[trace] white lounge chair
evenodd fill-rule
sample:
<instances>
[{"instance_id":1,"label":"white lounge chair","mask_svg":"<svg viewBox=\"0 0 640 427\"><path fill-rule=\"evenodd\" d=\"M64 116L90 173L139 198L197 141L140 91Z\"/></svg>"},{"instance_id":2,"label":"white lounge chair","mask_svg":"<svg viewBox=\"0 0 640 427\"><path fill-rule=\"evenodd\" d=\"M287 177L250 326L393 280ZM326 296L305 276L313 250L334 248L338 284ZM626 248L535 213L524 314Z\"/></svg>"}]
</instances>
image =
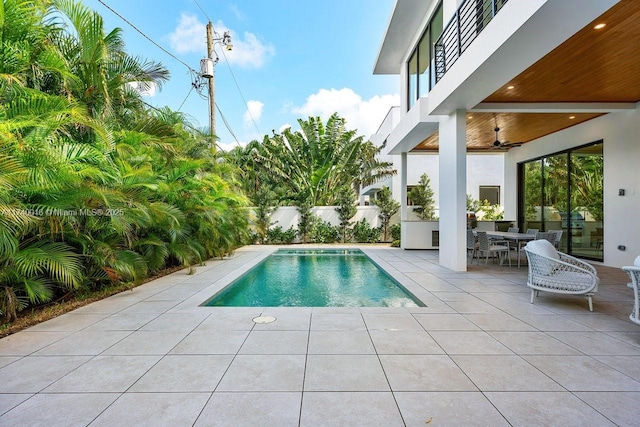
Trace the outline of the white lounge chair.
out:
<instances>
[{"instance_id":1,"label":"white lounge chair","mask_svg":"<svg viewBox=\"0 0 640 427\"><path fill-rule=\"evenodd\" d=\"M632 288L634 292L634 305L633 310L629 317L633 323L640 324L640 255L634 260L634 266L625 266L621 268L628 273L631 279L631 283L627 285Z\"/></svg>"},{"instance_id":2,"label":"white lounge chair","mask_svg":"<svg viewBox=\"0 0 640 427\"><path fill-rule=\"evenodd\" d=\"M599 282L596 269L588 263L556 250L551 242L543 239L528 242L524 249L528 260L528 275L527 286L532 288L531 304L540 291L564 294L587 295L589 304L589 310L593 312L593 303L592 298L595 293Z\"/></svg>"}]
</instances>

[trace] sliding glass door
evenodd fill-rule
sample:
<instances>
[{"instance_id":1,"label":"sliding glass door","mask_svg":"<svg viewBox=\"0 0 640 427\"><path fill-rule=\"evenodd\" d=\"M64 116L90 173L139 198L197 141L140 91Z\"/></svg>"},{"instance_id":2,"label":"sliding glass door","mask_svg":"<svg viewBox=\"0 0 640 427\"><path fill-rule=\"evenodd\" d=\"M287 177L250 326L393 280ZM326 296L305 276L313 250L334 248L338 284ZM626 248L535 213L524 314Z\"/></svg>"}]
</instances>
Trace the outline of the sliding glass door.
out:
<instances>
[{"instance_id":1,"label":"sliding glass door","mask_svg":"<svg viewBox=\"0 0 640 427\"><path fill-rule=\"evenodd\" d=\"M520 184L519 221L522 230L536 229L540 231L563 230L563 235L560 245L560 250L579 257L603 261L604 236L603 217L603 158L602 143L600 142L547 156L520 164L519 173Z\"/></svg>"}]
</instances>

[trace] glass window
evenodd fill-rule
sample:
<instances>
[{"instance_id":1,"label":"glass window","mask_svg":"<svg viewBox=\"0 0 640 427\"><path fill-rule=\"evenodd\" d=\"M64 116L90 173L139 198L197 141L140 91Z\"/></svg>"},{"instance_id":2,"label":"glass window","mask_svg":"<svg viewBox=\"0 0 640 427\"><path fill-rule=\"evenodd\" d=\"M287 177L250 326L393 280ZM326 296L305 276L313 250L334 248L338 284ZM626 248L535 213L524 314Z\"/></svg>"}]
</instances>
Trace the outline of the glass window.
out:
<instances>
[{"instance_id":1,"label":"glass window","mask_svg":"<svg viewBox=\"0 0 640 427\"><path fill-rule=\"evenodd\" d=\"M427 30L423 35L418 45L418 67L419 79L418 83L420 96L426 95L429 91L429 75L431 58L430 57L430 50L429 33Z\"/></svg>"},{"instance_id":2,"label":"glass window","mask_svg":"<svg viewBox=\"0 0 640 427\"><path fill-rule=\"evenodd\" d=\"M575 256L602 261L604 253L603 246L604 238L603 215L603 156L602 143L600 142L565 152L551 155L521 165L520 170L521 193L520 198L520 219L521 229L535 228L541 231L562 230L563 236L560 245L560 250Z\"/></svg>"},{"instance_id":3,"label":"glass window","mask_svg":"<svg viewBox=\"0 0 640 427\"><path fill-rule=\"evenodd\" d=\"M412 54L408 64L408 108L410 109L414 104L417 98L417 61L418 59L417 50Z\"/></svg>"},{"instance_id":4,"label":"glass window","mask_svg":"<svg viewBox=\"0 0 640 427\"><path fill-rule=\"evenodd\" d=\"M486 200L492 205L500 205L500 186L479 186L479 202Z\"/></svg>"}]
</instances>

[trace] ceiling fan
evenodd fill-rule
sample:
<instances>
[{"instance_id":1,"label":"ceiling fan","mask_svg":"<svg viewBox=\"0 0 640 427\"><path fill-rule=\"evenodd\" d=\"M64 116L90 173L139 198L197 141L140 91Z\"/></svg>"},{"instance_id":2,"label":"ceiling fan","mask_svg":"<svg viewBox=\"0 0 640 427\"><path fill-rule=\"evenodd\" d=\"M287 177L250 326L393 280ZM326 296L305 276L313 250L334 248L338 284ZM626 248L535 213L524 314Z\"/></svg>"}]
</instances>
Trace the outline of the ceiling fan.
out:
<instances>
[{"instance_id":1,"label":"ceiling fan","mask_svg":"<svg viewBox=\"0 0 640 427\"><path fill-rule=\"evenodd\" d=\"M499 139L499 133L500 129L497 125L494 129L495 135L495 139L492 145L489 149L491 150L498 149L507 150L511 148L519 147L524 143L520 142L516 142L512 143L508 141L501 142Z\"/></svg>"}]
</instances>

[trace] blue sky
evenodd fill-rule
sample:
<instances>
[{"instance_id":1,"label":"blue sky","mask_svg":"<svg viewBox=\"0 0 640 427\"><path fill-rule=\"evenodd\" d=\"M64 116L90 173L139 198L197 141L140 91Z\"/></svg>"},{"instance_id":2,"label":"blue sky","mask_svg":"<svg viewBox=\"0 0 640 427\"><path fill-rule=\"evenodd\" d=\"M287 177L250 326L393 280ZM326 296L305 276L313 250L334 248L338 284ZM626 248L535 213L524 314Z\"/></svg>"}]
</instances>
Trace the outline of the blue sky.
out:
<instances>
[{"instance_id":1,"label":"blue sky","mask_svg":"<svg viewBox=\"0 0 640 427\"><path fill-rule=\"evenodd\" d=\"M392 105L399 105L399 76L374 76L372 72L375 59L395 0L237 0L232 2L213 0L102 0L157 43L194 69L199 71L200 59L206 56L206 24L210 18L218 35L229 29L232 36L233 51L227 52L217 45L216 50L220 60L215 67L215 99L235 136L227 130L219 114L216 120L216 131L224 149L256 139L287 126L297 127L297 119L320 115L324 120L335 111L347 119L347 127L367 137L375 131ZM192 76L186 67L154 45L97 0L84 0L84 4L103 15L107 31L117 27L122 27L128 53L164 64L171 72L171 80L152 95L144 97L150 104L178 109L186 98L180 111L189 115L197 126L208 127L208 101L191 90Z\"/></svg>"}]
</instances>

